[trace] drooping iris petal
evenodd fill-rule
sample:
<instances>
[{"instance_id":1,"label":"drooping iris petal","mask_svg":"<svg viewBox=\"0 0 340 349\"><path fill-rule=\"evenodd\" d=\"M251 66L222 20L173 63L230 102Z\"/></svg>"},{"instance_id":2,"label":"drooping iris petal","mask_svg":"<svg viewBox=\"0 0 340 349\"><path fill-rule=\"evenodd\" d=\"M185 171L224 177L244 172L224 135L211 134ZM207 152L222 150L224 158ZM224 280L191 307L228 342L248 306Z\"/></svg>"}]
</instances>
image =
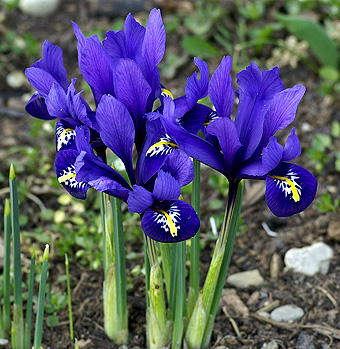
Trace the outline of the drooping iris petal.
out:
<instances>
[{"instance_id":1,"label":"drooping iris petal","mask_svg":"<svg viewBox=\"0 0 340 349\"><path fill-rule=\"evenodd\" d=\"M113 62L97 37L94 36L86 39L86 43L81 53L81 58L79 64L80 71L91 88L96 102L98 104L103 94L109 94L114 95L114 66Z\"/></svg>"},{"instance_id":2,"label":"drooping iris petal","mask_svg":"<svg viewBox=\"0 0 340 349\"><path fill-rule=\"evenodd\" d=\"M149 207L153 204L154 199L151 193L147 190L141 186L137 185L134 185L132 190L129 194L128 200L127 200L129 211L134 212L141 214Z\"/></svg>"},{"instance_id":3,"label":"drooping iris petal","mask_svg":"<svg viewBox=\"0 0 340 349\"><path fill-rule=\"evenodd\" d=\"M279 77L279 68L274 68L269 71L263 71L262 73L255 63L253 63L246 69L237 74L239 87L239 104L235 119L235 125L238 133L239 139L243 146L242 152L244 160L248 159L254 152L258 146L262 137L263 129L264 116L270 101L277 93L283 90L283 84Z\"/></svg>"},{"instance_id":4,"label":"drooping iris petal","mask_svg":"<svg viewBox=\"0 0 340 349\"><path fill-rule=\"evenodd\" d=\"M56 148L57 152L68 149L72 149L75 150L77 149L75 141L76 133L75 129L70 126L67 122L60 120L59 120L56 125L56 129L55 133L56 137Z\"/></svg>"},{"instance_id":5,"label":"drooping iris petal","mask_svg":"<svg viewBox=\"0 0 340 349\"><path fill-rule=\"evenodd\" d=\"M264 148L263 150L262 161L264 168L265 171L268 172L275 168L278 165L282 158L283 152L283 148L277 141L276 137L271 137L269 142L268 147Z\"/></svg>"},{"instance_id":6,"label":"drooping iris petal","mask_svg":"<svg viewBox=\"0 0 340 349\"><path fill-rule=\"evenodd\" d=\"M61 183L66 190L74 197L80 199L85 199L87 191L91 186L86 182L76 180L76 170L74 165L76 161L78 154L77 150L69 149L63 151L57 152L55 160L55 169L59 183Z\"/></svg>"},{"instance_id":7,"label":"drooping iris petal","mask_svg":"<svg viewBox=\"0 0 340 349\"><path fill-rule=\"evenodd\" d=\"M208 92L209 76L209 72L207 64L201 59L195 58L195 65L199 68L201 76L199 81L197 77L198 73L196 72L193 73L192 76L187 79L187 83L185 88L187 104L188 111L197 103L197 101L207 96Z\"/></svg>"},{"instance_id":8,"label":"drooping iris petal","mask_svg":"<svg viewBox=\"0 0 340 349\"><path fill-rule=\"evenodd\" d=\"M315 196L317 188L317 182L313 175L307 170L297 165L281 162L266 178L266 198L268 206L275 215L281 217L287 217L305 210L312 202Z\"/></svg>"},{"instance_id":9,"label":"drooping iris petal","mask_svg":"<svg viewBox=\"0 0 340 349\"><path fill-rule=\"evenodd\" d=\"M47 120L52 120L56 118L52 116L48 113L48 112L46 104L45 99L41 94L37 93L31 97L25 108L28 113L33 116L40 119Z\"/></svg>"},{"instance_id":10,"label":"drooping iris petal","mask_svg":"<svg viewBox=\"0 0 340 349\"><path fill-rule=\"evenodd\" d=\"M265 174L266 176L267 172L263 165L261 156L251 158L242 163L240 168L236 172L234 176L236 181L240 181L242 179L265 179Z\"/></svg>"},{"instance_id":11,"label":"drooping iris petal","mask_svg":"<svg viewBox=\"0 0 340 349\"><path fill-rule=\"evenodd\" d=\"M234 104L235 96L232 84L232 80L230 74L232 63L232 58L228 56L229 57L223 57L219 67L216 70L212 76L211 81L209 87L209 94L211 101L215 107L217 114L221 117L228 117L229 119Z\"/></svg>"},{"instance_id":12,"label":"drooping iris petal","mask_svg":"<svg viewBox=\"0 0 340 349\"><path fill-rule=\"evenodd\" d=\"M224 118L219 118L210 123L207 128L207 132L212 135L217 137L219 141L221 148L223 152L224 159L227 166L227 172L232 173L232 167L235 154L242 145L239 140L234 122L228 117L222 117Z\"/></svg>"},{"instance_id":13,"label":"drooping iris petal","mask_svg":"<svg viewBox=\"0 0 340 349\"><path fill-rule=\"evenodd\" d=\"M181 187L178 181L169 173L165 172L162 170L160 170L157 177L155 181L153 192L153 197L158 200L162 201L163 200L177 200L179 197L181 193Z\"/></svg>"},{"instance_id":14,"label":"drooping iris petal","mask_svg":"<svg viewBox=\"0 0 340 349\"><path fill-rule=\"evenodd\" d=\"M135 130L133 121L129 113L124 104L112 96L108 95L104 95L101 100L98 106L96 116L101 137L105 145L109 147L123 162L125 166L130 179L133 184L135 183L132 161L132 151L135 138Z\"/></svg>"},{"instance_id":15,"label":"drooping iris petal","mask_svg":"<svg viewBox=\"0 0 340 349\"><path fill-rule=\"evenodd\" d=\"M59 84L65 89L67 89L68 83L66 70L63 64L63 53L60 47L54 45L48 41L45 41L43 45L43 58L39 60L31 66L40 69L46 72L52 76L57 82Z\"/></svg>"},{"instance_id":16,"label":"drooping iris petal","mask_svg":"<svg viewBox=\"0 0 340 349\"><path fill-rule=\"evenodd\" d=\"M305 92L305 87L297 85L292 88L288 89L276 94L269 104L269 106L264 117L263 132L262 138L257 151L261 152L261 147L263 148L268 142L269 138L274 135L276 131L286 128L295 118L297 108L299 103Z\"/></svg>"},{"instance_id":17,"label":"drooping iris petal","mask_svg":"<svg viewBox=\"0 0 340 349\"><path fill-rule=\"evenodd\" d=\"M301 151L300 142L295 132L295 128L292 128L291 133L287 138L287 140L285 145L283 151L282 161L288 162L297 157L301 154Z\"/></svg>"},{"instance_id":18,"label":"drooping iris petal","mask_svg":"<svg viewBox=\"0 0 340 349\"><path fill-rule=\"evenodd\" d=\"M195 104L183 117L179 118L178 122L186 131L193 134L197 134L197 133L202 126L207 120L207 119L212 111L211 108L208 107L204 105L199 104ZM177 113L177 107L176 109L176 115Z\"/></svg>"},{"instance_id":19,"label":"drooping iris petal","mask_svg":"<svg viewBox=\"0 0 340 349\"><path fill-rule=\"evenodd\" d=\"M194 178L194 168L193 163L190 157L184 152L179 149L173 152L166 156L164 163L162 167L162 170L169 173L177 180L181 187L186 185L190 183Z\"/></svg>"},{"instance_id":20,"label":"drooping iris petal","mask_svg":"<svg viewBox=\"0 0 340 349\"><path fill-rule=\"evenodd\" d=\"M160 115L161 120L166 132L175 142L178 146L190 156L197 160L202 162L224 173L226 168L224 163L223 156L216 148L206 141L199 137L188 132L176 121L176 117L174 114L174 103L171 98L165 98L164 101L163 115Z\"/></svg>"},{"instance_id":21,"label":"drooping iris petal","mask_svg":"<svg viewBox=\"0 0 340 349\"><path fill-rule=\"evenodd\" d=\"M171 243L183 241L192 238L197 232L200 225L199 219L195 211L188 203L178 200L173 201L165 201L157 203L154 207L147 209L142 217L142 222L141 222L143 231L153 240L165 243Z\"/></svg>"}]
</instances>

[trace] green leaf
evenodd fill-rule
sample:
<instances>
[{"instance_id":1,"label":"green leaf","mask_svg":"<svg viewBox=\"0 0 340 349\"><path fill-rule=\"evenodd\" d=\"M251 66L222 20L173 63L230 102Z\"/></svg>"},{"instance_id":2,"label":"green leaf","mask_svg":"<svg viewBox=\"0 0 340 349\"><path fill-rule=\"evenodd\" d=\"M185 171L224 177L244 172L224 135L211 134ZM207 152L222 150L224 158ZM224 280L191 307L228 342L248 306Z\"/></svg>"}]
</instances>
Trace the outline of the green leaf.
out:
<instances>
[{"instance_id":1,"label":"green leaf","mask_svg":"<svg viewBox=\"0 0 340 349\"><path fill-rule=\"evenodd\" d=\"M220 51L213 45L210 42L199 37L193 36L185 36L182 41L182 46L184 50L188 53L193 56L199 57L203 59L214 57L222 55Z\"/></svg>"},{"instance_id":2,"label":"green leaf","mask_svg":"<svg viewBox=\"0 0 340 349\"><path fill-rule=\"evenodd\" d=\"M46 320L47 324L47 326L52 327L56 326L59 322L59 319L57 315L52 315L48 316Z\"/></svg>"},{"instance_id":3,"label":"green leaf","mask_svg":"<svg viewBox=\"0 0 340 349\"><path fill-rule=\"evenodd\" d=\"M284 15L277 13L275 15L278 20L286 27L288 31L297 36L301 39L307 41L312 51L315 55L321 64L325 66L337 67L339 60L339 52L338 52L334 42L326 33L321 25L308 19L292 16Z\"/></svg>"}]
</instances>

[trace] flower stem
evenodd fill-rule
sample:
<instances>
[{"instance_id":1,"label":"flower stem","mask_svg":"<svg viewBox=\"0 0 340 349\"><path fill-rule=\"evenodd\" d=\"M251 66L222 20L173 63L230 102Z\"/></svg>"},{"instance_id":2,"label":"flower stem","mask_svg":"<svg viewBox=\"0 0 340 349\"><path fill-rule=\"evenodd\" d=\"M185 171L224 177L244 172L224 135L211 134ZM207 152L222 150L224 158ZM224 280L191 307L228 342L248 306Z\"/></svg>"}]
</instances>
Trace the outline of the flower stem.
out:
<instances>
[{"instance_id":1,"label":"flower stem","mask_svg":"<svg viewBox=\"0 0 340 349\"><path fill-rule=\"evenodd\" d=\"M200 274L199 271L199 249L200 231L198 231L196 235L191 239L190 262L190 277L189 284L188 307L188 313L189 319L193 310L198 297L199 291ZM200 215L200 162L193 159L195 176L192 185L192 205L199 217Z\"/></svg>"},{"instance_id":2,"label":"flower stem","mask_svg":"<svg viewBox=\"0 0 340 349\"><path fill-rule=\"evenodd\" d=\"M26 313L25 334L25 347L27 348L31 348L31 332L32 314L33 292L34 285L35 269L35 251L33 248L33 251L31 259L31 263L29 281L28 287L27 306Z\"/></svg>"}]
</instances>

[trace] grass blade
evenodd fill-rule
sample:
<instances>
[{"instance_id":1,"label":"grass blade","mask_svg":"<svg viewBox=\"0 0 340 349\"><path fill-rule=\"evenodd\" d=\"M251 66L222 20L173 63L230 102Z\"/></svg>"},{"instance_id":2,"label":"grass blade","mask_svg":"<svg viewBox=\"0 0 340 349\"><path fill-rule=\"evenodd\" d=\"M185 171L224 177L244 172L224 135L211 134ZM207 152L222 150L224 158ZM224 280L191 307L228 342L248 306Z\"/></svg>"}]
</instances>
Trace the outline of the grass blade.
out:
<instances>
[{"instance_id":1,"label":"grass blade","mask_svg":"<svg viewBox=\"0 0 340 349\"><path fill-rule=\"evenodd\" d=\"M24 344L24 327L23 318L22 295L22 286L21 263L20 233L19 224L19 217L18 200L16 178L14 167L11 163L9 176L10 190L11 212L11 222L13 241L13 262L14 284L14 296L13 319L13 338L12 347L15 349L19 349L23 348Z\"/></svg>"},{"instance_id":2,"label":"grass blade","mask_svg":"<svg viewBox=\"0 0 340 349\"><path fill-rule=\"evenodd\" d=\"M40 349L42 338L43 319L44 313L45 293L46 285L47 273L49 253L49 246L47 243L46 245L43 256L43 265L39 289L38 304L38 308L37 312L35 329L34 340L34 349Z\"/></svg>"},{"instance_id":3,"label":"grass blade","mask_svg":"<svg viewBox=\"0 0 340 349\"><path fill-rule=\"evenodd\" d=\"M65 263L67 282L67 287L68 301L69 319L69 323L70 339L72 340L74 339L73 326L72 306L71 295L70 280L69 267L69 263L67 254L65 254Z\"/></svg>"},{"instance_id":4,"label":"grass blade","mask_svg":"<svg viewBox=\"0 0 340 349\"><path fill-rule=\"evenodd\" d=\"M34 284L35 270L35 251L33 248L33 252L32 254L30 272L28 288L27 306L26 313L25 334L25 348L31 348L31 331L32 315L33 293Z\"/></svg>"},{"instance_id":5,"label":"grass blade","mask_svg":"<svg viewBox=\"0 0 340 349\"><path fill-rule=\"evenodd\" d=\"M5 245L4 258L3 283L3 294L4 298L3 315L3 327L5 331L9 330L10 326L10 263L11 263L10 259L11 249L10 251L11 228L11 214L10 203L8 199L5 200L4 219L4 240Z\"/></svg>"}]
</instances>

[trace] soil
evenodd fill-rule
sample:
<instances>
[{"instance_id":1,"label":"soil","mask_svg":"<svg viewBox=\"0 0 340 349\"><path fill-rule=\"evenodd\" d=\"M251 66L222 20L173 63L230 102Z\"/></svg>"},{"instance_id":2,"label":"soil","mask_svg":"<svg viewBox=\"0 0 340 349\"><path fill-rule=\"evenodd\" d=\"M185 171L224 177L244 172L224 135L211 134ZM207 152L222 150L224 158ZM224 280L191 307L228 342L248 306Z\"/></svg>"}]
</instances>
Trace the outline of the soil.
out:
<instances>
[{"instance_id":1,"label":"soil","mask_svg":"<svg viewBox=\"0 0 340 349\"><path fill-rule=\"evenodd\" d=\"M266 283L260 288L250 288L236 291L248 311L246 316L227 306L223 299L217 316L211 343L214 348L265 348L264 344L274 340L277 344L269 348L340 348L340 319L339 314L340 292L340 233L329 235L330 225L338 227L339 213L320 213L314 202L305 212L290 218L276 218L267 208L264 196L264 182L246 181L244 201L241 216L246 227L236 240L229 273L258 269ZM75 21L84 32L90 32L99 27L108 30L113 19L120 15L114 8L102 9L110 2L100 1L64 0L55 14L42 18L28 16L16 9L9 11L1 8L0 39L9 28L21 35L30 32L41 44L46 38L64 50L64 62L70 77L78 77L76 45L70 21ZM313 137L318 133L330 134L330 126L333 120L340 121L339 100L329 97L322 97L318 91L321 81L307 66L301 65L296 68L283 68L280 74L287 88L300 83L307 87L307 91L299 107L296 119L293 124L301 141L302 153L298 161L316 175L319 185L315 202L320 201L322 193L330 192L333 198L339 197L339 176L334 167L334 154L330 154L330 160L319 174L309 163L304 151L310 147ZM0 173L6 177L8 169L6 160L9 153L20 161L20 154L13 154L9 151L16 146L35 146L39 141L32 138L27 131L33 119L24 112L25 94L33 92L27 84L13 90L6 84L5 76L15 69L22 71L40 57L41 53L30 61L22 56L18 57L10 51L3 58L7 63L0 73ZM102 293L103 275L101 269L94 271L87 267L71 264L70 269L75 337L80 341L80 348L116 348L106 336L103 327ZM327 275L319 274L309 277L287 271L282 266L285 252L291 248L307 246L318 241L323 241L335 251ZM142 257L137 261L127 261L127 275L132 278L133 286L128 293L129 319L129 348L145 348L145 289L143 276L133 277L131 271L134 266L142 261ZM202 172L202 231L206 244L201 253L202 284L208 267L214 243L205 233L210 230L209 216L217 213L210 208L209 203L213 198L223 199L222 195L210 187L207 182L211 170L204 168ZM59 324L55 327L43 327L43 348L73 348L73 343L69 339L68 312L66 307L59 312ZM275 322L258 314L258 310L274 302L278 305L294 304L302 308L305 314L301 320L293 323ZM49 262L49 283L58 289L66 292L66 287L57 280L60 275L65 273L63 260L55 255ZM175 86L184 86L186 79L194 70L194 64L189 60L167 85L176 94L182 93ZM171 1L167 3L158 0L157 6L161 6L163 14L188 11L193 7L190 2ZM37 195L48 208L56 209L56 191L44 193L42 189ZM167 50L178 53L178 33L168 35ZM30 179L34 185L43 187L44 179L40 174ZM263 226L264 222L276 233L275 237L268 235ZM0 190L1 200L5 197L7 182L2 181L3 186ZM136 244L128 249L139 253L140 245ZM22 209L32 214L32 208L23 204ZM281 140L288 135L289 130L280 134ZM216 66L219 61L212 59L210 63ZM340 146L339 140L335 140L335 149ZM146 11L137 15L145 19ZM19 180L26 181L24 173ZM0 202L1 217L4 208ZM277 272L273 270L274 259L276 268ZM226 284L226 289L232 289L230 285ZM50 177L54 172L47 172Z\"/></svg>"}]
</instances>

